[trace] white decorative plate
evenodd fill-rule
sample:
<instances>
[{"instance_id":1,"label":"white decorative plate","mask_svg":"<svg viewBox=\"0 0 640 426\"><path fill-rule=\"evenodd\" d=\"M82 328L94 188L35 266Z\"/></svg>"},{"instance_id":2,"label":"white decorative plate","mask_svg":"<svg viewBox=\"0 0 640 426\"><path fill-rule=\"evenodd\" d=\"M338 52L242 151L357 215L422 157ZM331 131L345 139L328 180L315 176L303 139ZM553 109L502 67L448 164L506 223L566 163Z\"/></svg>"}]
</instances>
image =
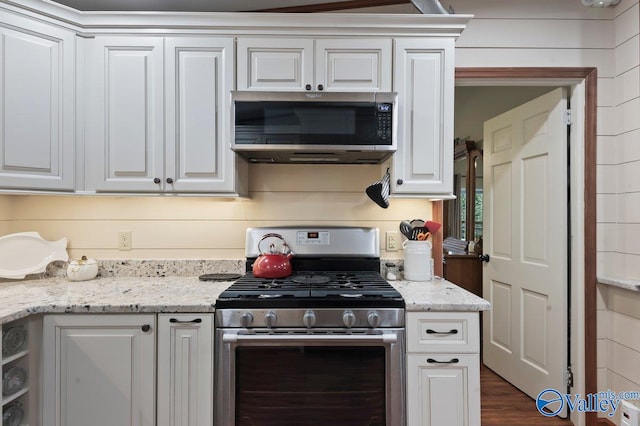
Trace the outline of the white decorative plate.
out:
<instances>
[{"instance_id":1,"label":"white decorative plate","mask_svg":"<svg viewBox=\"0 0 640 426\"><path fill-rule=\"evenodd\" d=\"M20 233L11 234L0 237L0 277L4 278L19 279L23 279L26 275L44 272L48 264L54 261L67 261L69 257L66 250L67 244L67 239L63 238L57 241L52 242L44 240L37 232L24 232Z\"/></svg>"}]
</instances>

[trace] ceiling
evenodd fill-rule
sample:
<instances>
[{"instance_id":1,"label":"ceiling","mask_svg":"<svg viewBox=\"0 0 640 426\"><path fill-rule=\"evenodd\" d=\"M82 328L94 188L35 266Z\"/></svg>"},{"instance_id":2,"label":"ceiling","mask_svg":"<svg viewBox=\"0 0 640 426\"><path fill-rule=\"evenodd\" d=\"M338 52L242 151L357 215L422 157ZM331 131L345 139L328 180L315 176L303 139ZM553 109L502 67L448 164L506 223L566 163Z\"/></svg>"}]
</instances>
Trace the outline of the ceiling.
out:
<instances>
[{"instance_id":1,"label":"ceiling","mask_svg":"<svg viewBox=\"0 0 640 426\"><path fill-rule=\"evenodd\" d=\"M409 3L409 0L349 0L345 1L337 0L56 0L56 2L81 11L160 11L193 12L242 12L259 11L264 12L268 11L291 12L317 12L404 3Z\"/></svg>"}]
</instances>

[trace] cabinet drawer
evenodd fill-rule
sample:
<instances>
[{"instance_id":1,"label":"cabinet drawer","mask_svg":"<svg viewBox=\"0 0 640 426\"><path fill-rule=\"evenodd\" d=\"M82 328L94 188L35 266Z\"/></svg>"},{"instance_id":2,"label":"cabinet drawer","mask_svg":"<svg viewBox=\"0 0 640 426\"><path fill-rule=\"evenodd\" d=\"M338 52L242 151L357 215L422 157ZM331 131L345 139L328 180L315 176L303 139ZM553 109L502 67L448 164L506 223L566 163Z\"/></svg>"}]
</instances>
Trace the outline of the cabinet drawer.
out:
<instances>
[{"instance_id":1,"label":"cabinet drawer","mask_svg":"<svg viewBox=\"0 0 640 426\"><path fill-rule=\"evenodd\" d=\"M407 352L412 353L479 353L479 314L475 312L408 312L407 317Z\"/></svg>"}]
</instances>

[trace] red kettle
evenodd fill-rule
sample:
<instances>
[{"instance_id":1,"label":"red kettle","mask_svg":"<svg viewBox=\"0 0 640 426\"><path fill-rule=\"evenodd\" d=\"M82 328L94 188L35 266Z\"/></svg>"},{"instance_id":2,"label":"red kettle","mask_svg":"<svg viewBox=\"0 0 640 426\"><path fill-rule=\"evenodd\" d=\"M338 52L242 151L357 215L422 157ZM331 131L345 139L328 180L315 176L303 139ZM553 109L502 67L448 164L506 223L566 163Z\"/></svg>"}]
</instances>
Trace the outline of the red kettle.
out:
<instances>
[{"instance_id":1,"label":"red kettle","mask_svg":"<svg viewBox=\"0 0 640 426\"><path fill-rule=\"evenodd\" d=\"M252 266L253 276L260 278L283 278L292 274L292 269L290 261L293 255L287 243L281 235L273 233L269 233L264 235L258 244L260 254ZM276 251L275 244L270 244L269 253L264 253L259 245L267 238L278 238L283 242L281 253Z\"/></svg>"}]
</instances>

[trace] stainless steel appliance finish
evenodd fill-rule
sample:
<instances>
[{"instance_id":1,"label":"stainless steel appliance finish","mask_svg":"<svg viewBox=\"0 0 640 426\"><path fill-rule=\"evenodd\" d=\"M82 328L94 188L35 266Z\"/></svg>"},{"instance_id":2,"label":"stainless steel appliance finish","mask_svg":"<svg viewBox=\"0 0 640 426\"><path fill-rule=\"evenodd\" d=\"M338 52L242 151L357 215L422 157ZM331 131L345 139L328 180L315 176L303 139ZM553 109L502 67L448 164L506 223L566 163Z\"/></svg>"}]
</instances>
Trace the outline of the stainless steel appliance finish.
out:
<instances>
[{"instance_id":1,"label":"stainless steel appliance finish","mask_svg":"<svg viewBox=\"0 0 640 426\"><path fill-rule=\"evenodd\" d=\"M306 256L314 258L326 256L339 257L380 258L380 233L378 228L366 227L310 226L288 226L286 227L262 227L250 228L246 230L245 254L248 259L256 257L260 254L259 244L263 236L269 233L280 234L287 243L296 257ZM269 241L265 240L261 245L268 246ZM282 244L275 237L272 242Z\"/></svg>"},{"instance_id":2,"label":"stainless steel appliance finish","mask_svg":"<svg viewBox=\"0 0 640 426\"><path fill-rule=\"evenodd\" d=\"M283 163L324 163L377 164L387 159L397 149L396 134L397 113L396 108L397 93L375 92L366 93L314 92L254 92L238 91L231 93L232 98L231 129L232 150L252 162Z\"/></svg>"},{"instance_id":3,"label":"stainless steel appliance finish","mask_svg":"<svg viewBox=\"0 0 640 426\"><path fill-rule=\"evenodd\" d=\"M405 362L404 302L398 292L380 276L379 232L376 228L306 227L252 228L247 230L247 272L259 252L257 245L264 235L271 233L280 234L296 255L292 260L293 275L285 279L257 280L249 273L222 293L216 304L216 376L217 384L216 425L241 425L315 426L328 423L337 426L404 426Z\"/></svg>"}]
</instances>

